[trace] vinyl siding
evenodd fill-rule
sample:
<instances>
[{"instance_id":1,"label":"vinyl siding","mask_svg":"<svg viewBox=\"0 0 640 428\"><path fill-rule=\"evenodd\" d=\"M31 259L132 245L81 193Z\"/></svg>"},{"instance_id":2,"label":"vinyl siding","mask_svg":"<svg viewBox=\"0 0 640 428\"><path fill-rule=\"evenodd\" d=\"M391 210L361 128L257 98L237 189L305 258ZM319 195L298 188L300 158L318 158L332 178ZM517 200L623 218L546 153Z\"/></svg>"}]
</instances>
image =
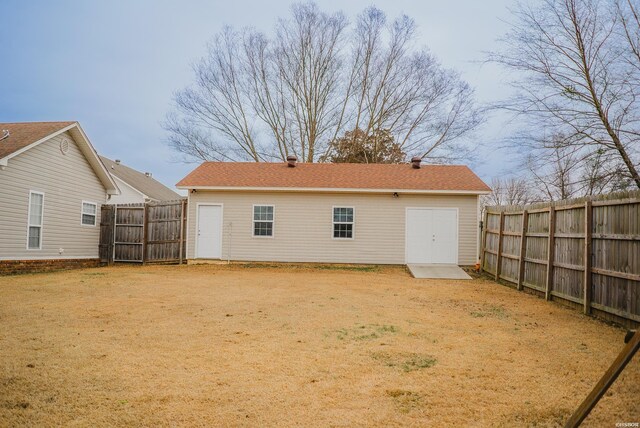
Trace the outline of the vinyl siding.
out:
<instances>
[{"instance_id":1,"label":"vinyl siding","mask_svg":"<svg viewBox=\"0 0 640 428\"><path fill-rule=\"evenodd\" d=\"M111 197L107 203L110 204L121 204L140 203L144 203L145 201L144 195L120 179L114 176L112 176L121 192L119 195L115 195Z\"/></svg>"},{"instance_id":2,"label":"vinyl siding","mask_svg":"<svg viewBox=\"0 0 640 428\"><path fill-rule=\"evenodd\" d=\"M63 133L9 160L8 165L4 170L0 170L0 260L74 258L98 258L100 207L106 200L106 191L69 133ZM30 190L44 193L44 206L41 250L27 250L27 234L29 195ZM97 203L97 226L81 226L82 201ZM69 151L65 154L61 153L59 143L64 138L69 141ZM60 255L59 248L63 248L64 252Z\"/></svg>"},{"instance_id":3,"label":"vinyl siding","mask_svg":"<svg viewBox=\"0 0 640 428\"><path fill-rule=\"evenodd\" d=\"M196 215L198 203L223 203L223 236L222 249L223 259L256 261L350 263L405 264L405 219L407 207L445 207L458 209L458 265L471 265L476 263L478 226L477 219L477 196L445 195L432 196L400 194L398 199L389 194L291 193L266 192L209 192L200 190L189 195L187 258L195 259ZM275 205L274 239L257 238L252 236L252 208L254 204ZM332 239L332 210L334 206L355 207L354 240Z\"/></svg>"}]
</instances>

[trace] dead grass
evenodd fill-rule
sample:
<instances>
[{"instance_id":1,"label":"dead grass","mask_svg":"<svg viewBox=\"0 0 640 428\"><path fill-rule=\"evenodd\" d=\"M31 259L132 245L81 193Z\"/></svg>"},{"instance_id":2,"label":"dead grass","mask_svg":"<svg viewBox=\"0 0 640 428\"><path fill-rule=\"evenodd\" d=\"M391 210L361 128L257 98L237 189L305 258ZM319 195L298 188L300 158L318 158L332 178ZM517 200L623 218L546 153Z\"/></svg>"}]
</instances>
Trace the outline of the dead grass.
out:
<instances>
[{"instance_id":1,"label":"dead grass","mask_svg":"<svg viewBox=\"0 0 640 428\"><path fill-rule=\"evenodd\" d=\"M414 409L419 408L423 406L423 395L412 391L409 391L396 389L394 390L386 390L387 395L393 399L396 406L399 412L404 413L408 413Z\"/></svg>"},{"instance_id":2,"label":"dead grass","mask_svg":"<svg viewBox=\"0 0 640 428\"><path fill-rule=\"evenodd\" d=\"M347 328L342 328L333 332L336 334L336 338L340 340L353 340L357 341L378 339L386 335L398 333L398 328L392 325L388 325L368 324L370 325L357 324L356 326Z\"/></svg>"},{"instance_id":3,"label":"dead grass","mask_svg":"<svg viewBox=\"0 0 640 428\"><path fill-rule=\"evenodd\" d=\"M409 372L431 367L438 361L432 356L412 353L400 353L376 352L371 355L373 359L380 361L389 367L399 368L405 372Z\"/></svg>"},{"instance_id":4,"label":"dead grass","mask_svg":"<svg viewBox=\"0 0 640 428\"><path fill-rule=\"evenodd\" d=\"M402 268L375 267L373 271L295 267L225 265L121 267L0 278L0 426L183 426L404 426L408 425L559 426L582 400L623 346L624 331L536 298L486 281L420 281L410 278ZM616 422L640 421L640 366L637 355L587 420L585 426L615 426Z\"/></svg>"}]
</instances>

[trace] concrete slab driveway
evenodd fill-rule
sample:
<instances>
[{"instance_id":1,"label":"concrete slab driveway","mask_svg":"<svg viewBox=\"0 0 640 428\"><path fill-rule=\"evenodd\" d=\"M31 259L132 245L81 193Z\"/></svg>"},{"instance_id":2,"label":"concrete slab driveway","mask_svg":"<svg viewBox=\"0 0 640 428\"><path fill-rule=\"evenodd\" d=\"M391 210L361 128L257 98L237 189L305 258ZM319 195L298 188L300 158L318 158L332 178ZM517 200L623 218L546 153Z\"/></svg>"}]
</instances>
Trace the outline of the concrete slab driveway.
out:
<instances>
[{"instance_id":1,"label":"concrete slab driveway","mask_svg":"<svg viewBox=\"0 0 640 428\"><path fill-rule=\"evenodd\" d=\"M407 264L409 269L414 278L418 278L423 279L423 278L444 279L473 279L457 265L449 264Z\"/></svg>"}]
</instances>

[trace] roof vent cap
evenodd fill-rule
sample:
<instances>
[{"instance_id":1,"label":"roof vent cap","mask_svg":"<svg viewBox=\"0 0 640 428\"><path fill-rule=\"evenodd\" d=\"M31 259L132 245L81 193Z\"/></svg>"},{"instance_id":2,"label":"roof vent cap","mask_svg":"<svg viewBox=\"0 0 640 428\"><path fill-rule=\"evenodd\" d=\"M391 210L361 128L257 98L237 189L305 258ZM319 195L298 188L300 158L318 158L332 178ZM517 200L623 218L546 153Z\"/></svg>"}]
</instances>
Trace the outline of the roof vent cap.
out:
<instances>
[{"instance_id":1,"label":"roof vent cap","mask_svg":"<svg viewBox=\"0 0 640 428\"><path fill-rule=\"evenodd\" d=\"M421 157L415 156L416 157L412 157L411 162L413 168L416 169L420 169L421 167Z\"/></svg>"},{"instance_id":2,"label":"roof vent cap","mask_svg":"<svg viewBox=\"0 0 640 428\"><path fill-rule=\"evenodd\" d=\"M152 177L152 173L148 172L145 172L145 176L148 177Z\"/></svg>"},{"instance_id":3,"label":"roof vent cap","mask_svg":"<svg viewBox=\"0 0 640 428\"><path fill-rule=\"evenodd\" d=\"M120 165L121 161L120 159L116 159L115 162L116 165Z\"/></svg>"},{"instance_id":4,"label":"roof vent cap","mask_svg":"<svg viewBox=\"0 0 640 428\"><path fill-rule=\"evenodd\" d=\"M289 155L286 159L287 161L288 167L295 167L297 162L297 157L293 155Z\"/></svg>"}]
</instances>

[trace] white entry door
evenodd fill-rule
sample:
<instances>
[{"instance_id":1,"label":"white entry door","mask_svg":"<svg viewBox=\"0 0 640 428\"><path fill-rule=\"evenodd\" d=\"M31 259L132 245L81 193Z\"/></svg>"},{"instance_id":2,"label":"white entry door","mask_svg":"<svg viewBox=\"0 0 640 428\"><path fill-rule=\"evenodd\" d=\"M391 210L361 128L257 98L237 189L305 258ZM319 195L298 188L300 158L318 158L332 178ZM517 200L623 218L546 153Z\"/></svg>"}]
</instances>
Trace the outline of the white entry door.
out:
<instances>
[{"instance_id":1,"label":"white entry door","mask_svg":"<svg viewBox=\"0 0 640 428\"><path fill-rule=\"evenodd\" d=\"M219 259L222 257L222 206L218 205L199 205L197 210L196 253L196 258Z\"/></svg>"},{"instance_id":2,"label":"white entry door","mask_svg":"<svg viewBox=\"0 0 640 428\"><path fill-rule=\"evenodd\" d=\"M458 228L457 209L408 208L406 219L406 262L413 264L457 264L458 242L457 232Z\"/></svg>"}]
</instances>

